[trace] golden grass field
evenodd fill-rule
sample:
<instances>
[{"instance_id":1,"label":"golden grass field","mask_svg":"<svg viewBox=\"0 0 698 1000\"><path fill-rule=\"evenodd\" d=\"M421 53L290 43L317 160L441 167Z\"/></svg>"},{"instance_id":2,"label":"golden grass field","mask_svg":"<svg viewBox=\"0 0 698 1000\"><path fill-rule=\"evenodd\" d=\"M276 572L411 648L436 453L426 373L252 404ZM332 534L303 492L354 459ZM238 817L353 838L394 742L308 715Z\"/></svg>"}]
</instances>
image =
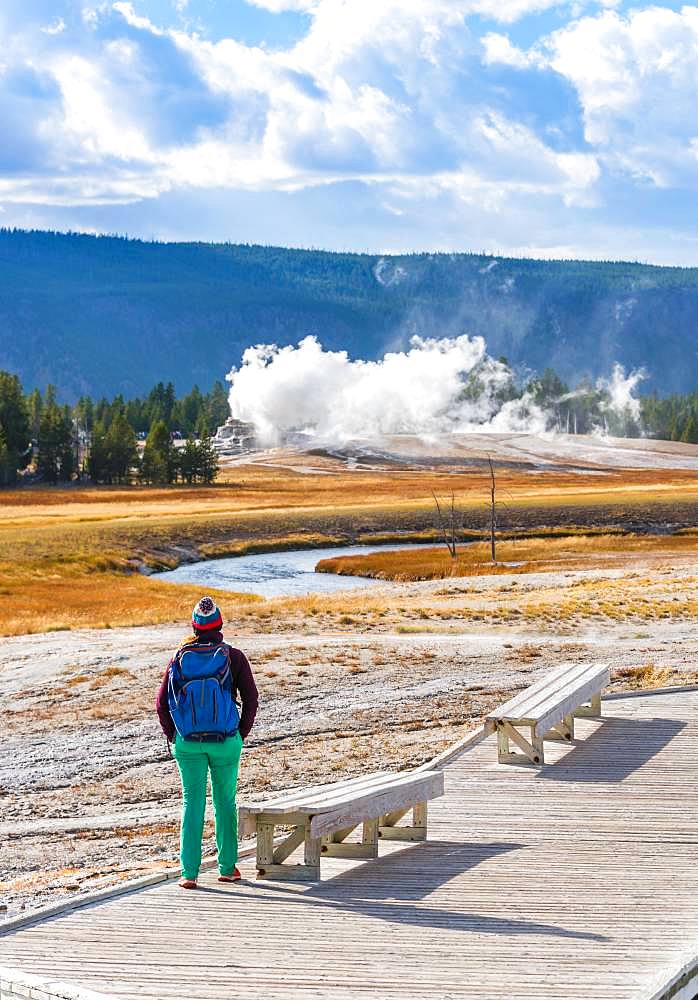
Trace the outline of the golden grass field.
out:
<instances>
[{"instance_id":1,"label":"golden grass field","mask_svg":"<svg viewBox=\"0 0 698 1000\"><path fill-rule=\"evenodd\" d=\"M481 537L487 522L488 479L481 470L381 470L349 473L343 465L328 463L322 474L302 473L291 468L243 465L227 470L222 482L212 487L29 487L0 493L0 634L10 635L89 626L103 627L176 621L186 617L199 589L162 583L138 569L174 567L184 558L208 558L263 549L403 539L438 542L432 492L445 499L453 490L464 537ZM499 558L542 568L549 565L571 567L619 557L628 550L611 531L670 523L690 529L698 506L697 472L612 470L578 476L566 471L538 473L502 469L498 474L501 529L521 535L595 529L603 533L592 539L503 542ZM341 625L342 616L363 615L379 620L391 611L390 602L367 596L266 601L222 592L218 597L228 619L241 623L273 619L293 625L318 618ZM677 554L694 550L695 535L635 537L627 542L638 552ZM478 547L462 551L457 572L463 574L492 572ZM427 578L452 574L435 553ZM415 578L410 563L405 578ZM426 558L411 552L409 559Z\"/></svg>"},{"instance_id":2,"label":"golden grass field","mask_svg":"<svg viewBox=\"0 0 698 1000\"><path fill-rule=\"evenodd\" d=\"M382 580L403 582L498 574L552 572L583 566L587 568L603 568L628 555L698 555L698 530L683 529L671 536L610 533L576 534L557 538L552 532L546 537L524 538L498 541L496 548L496 562L492 561L489 540L458 547L456 557L452 558L444 545L427 549L388 551L323 559L316 565L319 572L358 576Z\"/></svg>"}]
</instances>

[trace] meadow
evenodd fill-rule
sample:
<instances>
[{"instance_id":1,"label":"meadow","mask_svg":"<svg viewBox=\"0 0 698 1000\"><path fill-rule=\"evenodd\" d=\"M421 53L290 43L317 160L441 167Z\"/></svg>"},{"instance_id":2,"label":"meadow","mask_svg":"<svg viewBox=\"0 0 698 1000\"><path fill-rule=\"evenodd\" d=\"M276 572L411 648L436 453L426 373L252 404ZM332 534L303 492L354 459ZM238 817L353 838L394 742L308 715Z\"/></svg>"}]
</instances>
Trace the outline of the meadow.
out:
<instances>
[{"instance_id":1,"label":"meadow","mask_svg":"<svg viewBox=\"0 0 698 1000\"><path fill-rule=\"evenodd\" d=\"M455 500L459 539L473 541L484 538L488 516L488 478L481 469L382 469L349 472L342 463L315 458L312 472L288 466L240 465L226 470L221 482L212 487L34 487L4 491L0 496L0 634L11 635L77 628L164 623L183 620L199 589L158 582L156 571L188 560L272 550L359 542L440 541L432 494ZM696 545L692 529L698 502L698 474L672 471L593 471L582 477L561 469L543 473L503 468L498 473L501 562L523 563L516 572L601 565L630 553L690 553ZM280 612L279 627L293 627L320 618L341 627L341 616L369 613L378 620L387 614L393 622L409 614L387 596L264 601L245 595L219 591L218 598L229 620L250 626ZM360 572L388 579L424 579L508 572L512 567L488 565L483 544L461 548L455 568L443 548L427 555L414 552L399 557L383 552L360 565ZM671 536L656 534L669 524L688 533ZM338 572L356 572L358 564L341 563ZM635 534L620 542L618 532Z\"/></svg>"},{"instance_id":2,"label":"meadow","mask_svg":"<svg viewBox=\"0 0 698 1000\"><path fill-rule=\"evenodd\" d=\"M322 572L401 582L515 573L555 572L584 567L590 569L609 567L631 555L662 556L698 556L698 529L679 529L674 535L652 534L639 535L620 530L613 532L578 529L567 535L551 530L530 536L498 538L496 546L496 560L492 560L489 540L459 545L454 558L444 546L413 550L407 549L322 559L317 566L317 571Z\"/></svg>"}]
</instances>

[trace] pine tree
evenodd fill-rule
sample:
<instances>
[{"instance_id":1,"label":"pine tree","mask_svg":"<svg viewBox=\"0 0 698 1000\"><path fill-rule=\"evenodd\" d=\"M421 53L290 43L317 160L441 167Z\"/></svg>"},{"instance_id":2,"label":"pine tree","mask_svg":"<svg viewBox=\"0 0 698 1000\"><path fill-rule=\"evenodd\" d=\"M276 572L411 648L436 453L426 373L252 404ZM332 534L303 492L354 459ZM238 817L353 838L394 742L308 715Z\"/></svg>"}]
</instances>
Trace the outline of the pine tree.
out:
<instances>
[{"instance_id":1,"label":"pine tree","mask_svg":"<svg viewBox=\"0 0 698 1000\"><path fill-rule=\"evenodd\" d=\"M228 394L224 386L220 381L216 381L210 393L205 398L205 407L208 425L211 432L214 432L219 426L223 425L230 416L230 408L228 398Z\"/></svg>"},{"instance_id":2,"label":"pine tree","mask_svg":"<svg viewBox=\"0 0 698 1000\"><path fill-rule=\"evenodd\" d=\"M173 457L173 451L170 439L170 435L164 420L156 420L152 425L146 441L141 466L141 477L145 482L159 484L168 483L173 480L175 471Z\"/></svg>"},{"instance_id":3,"label":"pine tree","mask_svg":"<svg viewBox=\"0 0 698 1000\"><path fill-rule=\"evenodd\" d=\"M3 430L0 424L0 485L4 484L6 479L9 478L10 464L10 457Z\"/></svg>"},{"instance_id":4,"label":"pine tree","mask_svg":"<svg viewBox=\"0 0 698 1000\"><path fill-rule=\"evenodd\" d=\"M39 426L38 441L37 470L43 479L54 484L60 481L67 481L71 479L74 470L75 462L72 417L69 407L60 407L56 401L54 386L48 386Z\"/></svg>"},{"instance_id":5,"label":"pine tree","mask_svg":"<svg viewBox=\"0 0 698 1000\"><path fill-rule=\"evenodd\" d=\"M0 370L0 430L4 443L3 454L4 458L0 462L0 485L10 485L16 482L18 470L24 470L32 459L31 441L31 434L28 409L23 396L21 384L17 376Z\"/></svg>"},{"instance_id":6,"label":"pine tree","mask_svg":"<svg viewBox=\"0 0 698 1000\"><path fill-rule=\"evenodd\" d=\"M190 393L181 400L177 402L173 411L173 420L178 429L184 434L188 435L193 432L204 409L204 399L197 385L195 384Z\"/></svg>"},{"instance_id":7,"label":"pine tree","mask_svg":"<svg viewBox=\"0 0 698 1000\"><path fill-rule=\"evenodd\" d=\"M179 470L184 481L188 484L192 484L200 473L200 448L191 434L187 438L184 447L179 454Z\"/></svg>"},{"instance_id":8,"label":"pine tree","mask_svg":"<svg viewBox=\"0 0 698 1000\"><path fill-rule=\"evenodd\" d=\"M686 421L680 440L684 443L690 443L694 444L698 443L698 424L696 421L694 413L691 413Z\"/></svg>"},{"instance_id":9,"label":"pine tree","mask_svg":"<svg viewBox=\"0 0 698 1000\"><path fill-rule=\"evenodd\" d=\"M95 418L95 409L91 397L87 396L83 396L78 401L74 409L74 416L79 426L83 431L88 433L93 430Z\"/></svg>"},{"instance_id":10,"label":"pine tree","mask_svg":"<svg viewBox=\"0 0 698 1000\"><path fill-rule=\"evenodd\" d=\"M198 446L199 456L199 464L198 475L202 482L208 484L212 484L216 479L220 469L218 456L213 446L212 440L210 436L205 436L200 439Z\"/></svg>"},{"instance_id":11,"label":"pine tree","mask_svg":"<svg viewBox=\"0 0 698 1000\"><path fill-rule=\"evenodd\" d=\"M35 442L38 437L39 427L43 405L43 401L40 389L36 388L27 396L27 405L29 414L31 437Z\"/></svg>"},{"instance_id":12,"label":"pine tree","mask_svg":"<svg viewBox=\"0 0 698 1000\"><path fill-rule=\"evenodd\" d=\"M95 423L93 430L89 456L87 465L90 477L96 482L111 482L109 456L106 441L106 431L103 423L99 421Z\"/></svg>"},{"instance_id":13,"label":"pine tree","mask_svg":"<svg viewBox=\"0 0 698 1000\"><path fill-rule=\"evenodd\" d=\"M129 481L131 468L137 463L137 445L135 433L122 410L115 415L105 437L106 460L110 478L110 482L114 481L118 483Z\"/></svg>"}]
</instances>

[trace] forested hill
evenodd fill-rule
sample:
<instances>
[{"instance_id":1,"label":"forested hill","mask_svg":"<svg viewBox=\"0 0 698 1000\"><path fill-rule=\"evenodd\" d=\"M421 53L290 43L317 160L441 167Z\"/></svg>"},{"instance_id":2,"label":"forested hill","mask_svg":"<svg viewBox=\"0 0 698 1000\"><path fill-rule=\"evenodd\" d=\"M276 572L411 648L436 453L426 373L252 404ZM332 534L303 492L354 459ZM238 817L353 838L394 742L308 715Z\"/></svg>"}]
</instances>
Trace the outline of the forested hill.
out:
<instances>
[{"instance_id":1,"label":"forested hill","mask_svg":"<svg viewBox=\"0 0 698 1000\"><path fill-rule=\"evenodd\" d=\"M483 334L493 356L506 355L512 364L538 370L551 366L567 379L607 374L616 360L628 367L645 366L652 377L645 386L663 393L696 389L698 382L698 269L664 268L622 263L516 260L468 254L418 255L385 257L236 245L148 243L118 238L0 230L0 368L18 373L26 389L53 382L63 398L119 393L129 396L144 392L155 382L172 380L180 393L197 383L205 390L240 360L242 349L257 342L288 344L315 333L327 348L346 348L353 357L373 358L408 341L410 335Z\"/></svg>"}]
</instances>

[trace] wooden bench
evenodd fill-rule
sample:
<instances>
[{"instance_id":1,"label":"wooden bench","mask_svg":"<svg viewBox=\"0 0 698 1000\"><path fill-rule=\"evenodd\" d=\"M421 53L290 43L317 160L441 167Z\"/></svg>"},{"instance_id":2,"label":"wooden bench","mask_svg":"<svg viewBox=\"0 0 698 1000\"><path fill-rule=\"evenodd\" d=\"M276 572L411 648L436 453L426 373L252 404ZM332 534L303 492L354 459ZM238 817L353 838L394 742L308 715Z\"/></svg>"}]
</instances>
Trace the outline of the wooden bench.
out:
<instances>
[{"instance_id":1,"label":"wooden bench","mask_svg":"<svg viewBox=\"0 0 698 1000\"><path fill-rule=\"evenodd\" d=\"M283 878L320 881L320 857L364 858L369 859L378 857L378 839L417 841L425 840L427 835L427 801L444 794L443 772L421 772L395 774L380 772L341 782L297 789L265 801L241 803L239 810L239 829L242 837L256 834L257 844L256 864L259 878ZM300 845L304 845L304 863L295 865L283 863ZM274 829L278 825L292 828L281 843L274 843ZM361 843L347 843L347 837L362 824ZM398 826L399 820L412 811L412 825Z\"/></svg>"},{"instance_id":2,"label":"wooden bench","mask_svg":"<svg viewBox=\"0 0 698 1000\"><path fill-rule=\"evenodd\" d=\"M485 724L485 733L497 732L499 763L512 763L531 762L537 765L544 765L544 740L560 740L570 743L574 738L574 717L601 717L601 691L611 681L608 664L575 665L565 664L547 674L528 688L488 715ZM530 729L530 742L520 732L521 727ZM524 753L510 752L510 740Z\"/></svg>"}]
</instances>

